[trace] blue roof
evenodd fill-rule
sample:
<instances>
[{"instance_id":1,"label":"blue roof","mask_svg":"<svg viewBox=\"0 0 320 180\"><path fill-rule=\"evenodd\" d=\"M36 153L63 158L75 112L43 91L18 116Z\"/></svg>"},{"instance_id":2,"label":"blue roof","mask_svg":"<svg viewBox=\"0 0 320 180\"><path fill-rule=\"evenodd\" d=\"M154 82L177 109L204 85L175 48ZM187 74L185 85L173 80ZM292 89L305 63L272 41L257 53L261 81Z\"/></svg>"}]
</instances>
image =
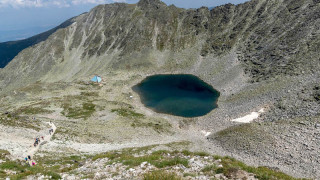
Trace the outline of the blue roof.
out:
<instances>
[{"instance_id":1,"label":"blue roof","mask_svg":"<svg viewBox=\"0 0 320 180\"><path fill-rule=\"evenodd\" d=\"M94 82L100 83L102 79L100 76L95 76L90 80Z\"/></svg>"}]
</instances>

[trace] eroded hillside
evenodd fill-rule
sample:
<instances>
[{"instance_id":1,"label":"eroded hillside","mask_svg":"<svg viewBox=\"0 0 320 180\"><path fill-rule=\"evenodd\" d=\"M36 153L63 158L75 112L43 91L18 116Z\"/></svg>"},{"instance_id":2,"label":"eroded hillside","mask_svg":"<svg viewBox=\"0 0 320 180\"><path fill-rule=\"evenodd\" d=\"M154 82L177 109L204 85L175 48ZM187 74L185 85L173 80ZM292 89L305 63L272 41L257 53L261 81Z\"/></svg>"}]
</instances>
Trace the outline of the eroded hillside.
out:
<instances>
[{"instance_id":1,"label":"eroded hillside","mask_svg":"<svg viewBox=\"0 0 320 180\"><path fill-rule=\"evenodd\" d=\"M119 3L97 6L88 13L76 17L73 24L52 34L47 40L24 50L0 72L1 104L1 127L6 133L15 138L19 137L17 142L4 140L0 147L17 156L26 149L34 134L41 132L47 121L51 121L57 125L57 132L53 141L45 145L40 154L45 155L56 152L65 152L66 154L97 153L124 148L187 141L193 143L188 149L196 151L205 151L221 155L229 155L252 165L273 167L297 177L320 178L320 148L319 141L320 121L319 117L320 107L319 95L320 39L320 2L316 0L254 0L238 5L229 4L213 8L185 9L169 6L157 0L142 0L137 4L127 4ZM194 118L185 118L156 113L142 105L138 95L130 88L148 76L161 73L166 74L195 74L221 92L217 108L205 116ZM232 120L260 110L265 109L259 118L249 124L240 124ZM105 80L100 86L87 83L94 74L98 74ZM16 128L28 135L17 136Z\"/></svg>"}]
</instances>

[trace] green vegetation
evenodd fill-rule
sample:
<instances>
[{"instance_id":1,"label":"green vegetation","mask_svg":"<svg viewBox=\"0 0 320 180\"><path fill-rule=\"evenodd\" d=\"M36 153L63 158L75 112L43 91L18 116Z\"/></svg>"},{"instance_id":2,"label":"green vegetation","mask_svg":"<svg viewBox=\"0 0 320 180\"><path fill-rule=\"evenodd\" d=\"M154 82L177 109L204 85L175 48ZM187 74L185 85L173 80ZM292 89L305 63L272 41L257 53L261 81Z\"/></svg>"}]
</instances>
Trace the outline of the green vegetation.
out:
<instances>
[{"instance_id":1,"label":"green vegetation","mask_svg":"<svg viewBox=\"0 0 320 180\"><path fill-rule=\"evenodd\" d=\"M98 97L99 95L99 93L97 92L82 92L81 91L80 96L85 96L94 97Z\"/></svg>"},{"instance_id":2,"label":"green vegetation","mask_svg":"<svg viewBox=\"0 0 320 180\"><path fill-rule=\"evenodd\" d=\"M210 155L204 152L191 152L186 150L182 151L174 151L160 150L150 153L151 150L159 145L152 145L154 146L149 146L137 148L130 148L94 155L96 156L86 156L85 159L79 156L54 156L36 157L37 165L30 167L23 162L15 161L8 161L0 164L0 179L8 176L5 172L5 170L11 170L17 172L16 174L9 177L12 179L22 179L30 175L34 175L41 174L46 176L50 176L54 179L60 179L60 173L72 172L76 168L80 167L82 162L90 158L94 161L103 158L108 158L107 164L120 163L128 167L127 169L139 166L145 161L158 168L158 170L146 173L143 177L145 179L183 179L174 173L165 171L166 168L178 165L189 166L188 159L182 158L182 156L196 156L201 157ZM213 176L216 174L222 174L228 178L233 178L241 170L254 174L257 179L266 180L274 180L278 179L287 180L294 180L296 179L281 172L270 169L266 167L254 167L245 165L245 164L230 157L212 156L216 160L220 159L222 167L218 166L214 163L206 166L201 170L203 174ZM197 173L184 173L183 177L194 177L200 174ZM8 152L0 149L0 154L8 154ZM86 177L93 177L89 173ZM115 175L119 175L116 172Z\"/></svg>"},{"instance_id":3,"label":"green vegetation","mask_svg":"<svg viewBox=\"0 0 320 180\"><path fill-rule=\"evenodd\" d=\"M27 107L23 107L19 109L20 112L25 114L32 115L39 114L52 113L52 111L44 109L44 108L39 107L25 106Z\"/></svg>"},{"instance_id":4,"label":"green vegetation","mask_svg":"<svg viewBox=\"0 0 320 180\"><path fill-rule=\"evenodd\" d=\"M93 161L98 160L96 159L108 158L112 160L120 156L120 154L124 154L131 155L137 154L146 153L151 150L158 145L150 145L152 146L148 146L136 148L126 148L119 151L105 152L106 153L97 154L94 156L92 158Z\"/></svg>"},{"instance_id":5,"label":"green vegetation","mask_svg":"<svg viewBox=\"0 0 320 180\"><path fill-rule=\"evenodd\" d=\"M61 105L61 107L64 110L60 113L65 116L65 117L77 119L86 119L92 116L93 113L97 111L98 106L97 105L93 103L93 97L97 97L99 96L98 92L92 91L85 91L80 93L80 95L71 95L65 96L60 99L59 97L58 101Z\"/></svg>"},{"instance_id":6,"label":"green vegetation","mask_svg":"<svg viewBox=\"0 0 320 180\"><path fill-rule=\"evenodd\" d=\"M223 157L215 156L215 158L218 158L222 160L221 163L224 166L220 168L214 166L210 166L206 167L201 171L206 172L215 171L215 173L222 173L227 177L231 177L233 173L237 172L238 170L242 170L255 174L255 177L261 180L273 180L277 179L288 180L292 180L297 179L292 177L281 172L270 169L266 167L254 167L245 165L245 164L230 157Z\"/></svg>"},{"instance_id":7,"label":"green vegetation","mask_svg":"<svg viewBox=\"0 0 320 180\"><path fill-rule=\"evenodd\" d=\"M145 117L145 115L138 113L135 112L129 109L121 108L117 108L119 109L112 109L111 112L115 112L120 116L130 118L141 118Z\"/></svg>"},{"instance_id":8,"label":"green vegetation","mask_svg":"<svg viewBox=\"0 0 320 180\"><path fill-rule=\"evenodd\" d=\"M164 145L172 149L178 149L176 148L181 149L187 149L188 145L189 146L193 144L189 141L180 141L176 142L172 142Z\"/></svg>"},{"instance_id":9,"label":"green vegetation","mask_svg":"<svg viewBox=\"0 0 320 180\"><path fill-rule=\"evenodd\" d=\"M5 171L0 170L0 178L4 178L3 179L7 176Z\"/></svg>"},{"instance_id":10,"label":"green vegetation","mask_svg":"<svg viewBox=\"0 0 320 180\"><path fill-rule=\"evenodd\" d=\"M115 162L124 164L122 165L126 165L130 168L131 167L139 166L142 162L147 162L153 165L158 168L162 168L167 167L174 166L178 164L184 165L186 168L188 165L188 160L186 159L173 156L166 156L166 152L168 151L156 151L149 155L140 156L136 157L134 155L130 149L120 152L115 151L113 152L109 152L102 154L95 155L95 156L91 159L96 160L100 158L109 158L110 160L110 164L114 163Z\"/></svg>"},{"instance_id":11,"label":"green vegetation","mask_svg":"<svg viewBox=\"0 0 320 180\"><path fill-rule=\"evenodd\" d=\"M182 150L184 151L180 152L186 156L209 156L211 155L205 152L191 152L186 150Z\"/></svg>"},{"instance_id":12,"label":"green vegetation","mask_svg":"<svg viewBox=\"0 0 320 180\"><path fill-rule=\"evenodd\" d=\"M138 127L142 127L153 128L156 132L160 133L161 132L166 132L171 126L171 124L167 122L162 120L163 119L158 119L154 118L148 119L144 114L138 113L130 109L129 110L130 106L129 108L120 108L112 109L111 112L114 112L118 114L119 116L127 118L131 121L131 127L135 127L134 128Z\"/></svg>"},{"instance_id":13,"label":"green vegetation","mask_svg":"<svg viewBox=\"0 0 320 180\"><path fill-rule=\"evenodd\" d=\"M183 158L175 157L173 159L169 159L154 163L154 164L157 168L161 168L173 166L180 164L186 167L188 167L188 160Z\"/></svg>"},{"instance_id":14,"label":"green vegetation","mask_svg":"<svg viewBox=\"0 0 320 180\"><path fill-rule=\"evenodd\" d=\"M222 137L230 135L232 133L236 133L238 134L243 133L251 135L252 135L256 134L254 133L254 129L253 125L249 124L241 124L243 125L233 126L224 130L218 132L217 135L217 136Z\"/></svg>"},{"instance_id":15,"label":"green vegetation","mask_svg":"<svg viewBox=\"0 0 320 180\"><path fill-rule=\"evenodd\" d=\"M68 135L66 136L78 136L78 133L74 131L71 129L63 127L59 127L56 131L55 134L63 134L64 136ZM55 136L51 137L54 139L57 137Z\"/></svg>"},{"instance_id":16,"label":"green vegetation","mask_svg":"<svg viewBox=\"0 0 320 180\"><path fill-rule=\"evenodd\" d=\"M189 156L211 156L207 153L203 152L191 152L186 150L182 151L173 151L161 150L155 151L150 154L145 155L141 156L135 156L141 154L145 154L150 151L158 145L151 145L153 146L148 146L137 148L131 148L123 149L120 151L115 151L98 154L92 157L92 161L103 158L107 158L111 160L109 163L111 164L115 162L119 162L130 167L138 166L143 162L147 162L159 168L174 166L178 164L185 165L183 166L188 167L188 160L183 158L178 157L182 155ZM186 142L177 142L175 143L166 144L166 146L171 147L175 145L182 145L180 144L186 145L184 144L190 145ZM170 154L170 156L167 155Z\"/></svg>"},{"instance_id":17,"label":"green vegetation","mask_svg":"<svg viewBox=\"0 0 320 180\"><path fill-rule=\"evenodd\" d=\"M80 178L83 179L94 179L94 174L90 173L92 174L88 174Z\"/></svg>"},{"instance_id":18,"label":"green vegetation","mask_svg":"<svg viewBox=\"0 0 320 180\"><path fill-rule=\"evenodd\" d=\"M216 172L217 168L215 164L211 165L208 165L206 166L201 170L204 174L209 175L214 175Z\"/></svg>"},{"instance_id":19,"label":"green vegetation","mask_svg":"<svg viewBox=\"0 0 320 180\"><path fill-rule=\"evenodd\" d=\"M43 157L37 157L38 165L46 167L50 167L50 171L51 170L58 173L68 172L73 170L79 167L79 164L82 160L80 156L72 156L58 157L47 156Z\"/></svg>"},{"instance_id":20,"label":"green vegetation","mask_svg":"<svg viewBox=\"0 0 320 180\"><path fill-rule=\"evenodd\" d=\"M30 175L34 175L41 174L47 176L51 176L51 179L61 179L60 173L69 172L79 167L79 165L82 160L80 156L46 156L44 157L35 157L37 164L36 166L30 166L25 163L26 162L14 161L8 161L0 164L0 179L8 176L4 171L7 170L11 170L16 172L16 174L9 176L9 177L13 180L18 179L23 179ZM1 150L1 152L7 153L5 151Z\"/></svg>"},{"instance_id":21,"label":"green vegetation","mask_svg":"<svg viewBox=\"0 0 320 180\"><path fill-rule=\"evenodd\" d=\"M0 165L0 178L4 178L7 177L6 172L5 174L4 170L11 170L16 172L16 174L10 176L10 179L15 180L22 179L30 175L42 174L46 176L51 176L51 179L61 179L61 177L58 173L52 172L49 168L45 168L41 166L37 165L37 166L22 165L21 163L14 161L8 161L1 164Z\"/></svg>"},{"instance_id":22,"label":"green vegetation","mask_svg":"<svg viewBox=\"0 0 320 180\"><path fill-rule=\"evenodd\" d=\"M96 110L95 109L96 106L91 102L84 102L81 107L77 106L76 107L72 107L71 104L67 103L63 104L63 106L64 110L61 113L65 116L69 118L81 119L80 118L86 119L92 115Z\"/></svg>"},{"instance_id":23,"label":"green vegetation","mask_svg":"<svg viewBox=\"0 0 320 180\"><path fill-rule=\"evenodd\" d=\"M292 180L296 179L283 173L278 171L272 170L266 167L254 167L248 166L241 162L234 159L235 158L225 157L215 156L216 159L221 159L221 163L223 167L218 167L215 165L209 165L203 168L202 171L203 172L208 175L221 174L221 173L225 175L226 177L231 178L233 174L235 174L237 171L242 170L255 174L255 177L259 179L266 180L282 179L285 180Z\"/></svg>"},{"instance_id":24,"label":"green vegetation","mask_svg":"<svg viewBox=\"0 0 320 180\"><path fill-rule=\"evenodd\" d=\"M145 120L138 119L134 119L132 123L131 124L132 127L141 127L152 128L157 132L159 133L164 132L169 132L169 129L171 126L172 125L167 122L163 122L155 119L143 119Z\"/></svg>"},{"instance_id":25,"label":"green vegetation","mask_svg":"<svg viewBox=\"0 0 320 180\"><path fill-rule=\"evenodd\" d=\"M89 85L90 88L93 88L97 90L97 89L101 89L101 87L99 83L94 82L90 82Z\"/></svg>"},{"instance_id":26,"label":"green vegetation","mask_svg":"<svg viewBox=\"0 0 320 180\"><path fill-rule=\"evenodd\" d=\"M159 171L154 171L144 174L143 180L182 180L182 178L174 173L173 172Z\"/></svg>"},{"instance_id":27,"label":"green vegetation","mask_svg":"<svg viewBox=\"0 0 320 180\"><path fill-rule=\"evenodd\" d=\"M150 146L139 148L134 149L134 148L125 149L121 151L114 151L96 155L91 159L94 161L101 158L110 158L108 164L117 163L121 163L128 166L128 168L139 166L142 162L147 162L151 164L160 169L173 166L180 164L188 168L188 159L180 158L182 155L189 156L211 156L207 153L203 152L191 152L186 150L182 151L171 151L163 150L155 151L150 154L141 156L137 156L137 154L144 154L148 151L157 146L154 146ZM212 176L216 174L223 174L227 177L230 178L234 175L240 170L242 170L254 174L256 178L264 180L273 180L277 179L290 180L294 180L296 179L281 172L270 169L266 167L256 167L248 166L241 162L229 157L212 156L216 160L221 158L222 167L219 167L215 164L208 165L204 167L201 171L206 175ZM160 172L155 171L148 173L148 178L157 177L167 177L165 176L161 176ZM197 175L195 174L185 173L184 177L190 176L193 177Z\"/></svg>"},{"instance_id":28,"label":"green vegetation","mask_svg":"<svg viewBox=\"0 0 320 180\"><path fill-rule=\"evenodd\" d=\"M22 127L30 129L35 129L33 130L39 131L40 129L39 122L38 120L30 122L26 117L21 117L14 115L9 114L5 117L1 117L0 115L0 124L7 126L18 127Z\"/></svg>"},{"instance_id":29,"label":"green vegetation","mask_svg":"<svg viewBox=\"0 0 320 180\"><path fill-rule=\"evenodd\" d=\"M10 155L9 151L0 149L0 159L6 159L6 156Z\"/></svg>"},{"instance_id":30,"label":"green vegetation","mask_svg":"<svg viewBox=\"0 0 320 180\"><path fill-rule=\"evenodd\" d=\"M267 131L257 124L252 123L250 124L244 124L230 127L223 130L217 133L216 134L214 138L226 147L234 148L236 147L240 149L248 150L249 151L256 148L267 147L275 142L274 138L266 132Z\"/></svg>"},{"instance_id":31,"label":"green vegetation","mask_svg":"<svg viewBox=\"0 0 320 180\"><path fill-rule=\"evenodd\" d=\"M31 104L27 106L18 107L18 108L5 113L5 114L0 115L0 124L8 126L17 127L22 127L35 130L38 131L40 130L40 123L41 123L38 119L34 120L31 120L31 117L40 114L46 114L54 112L46 109L44 108L51 104L50 103L46 101L42 102L39 102Z\"/></svg>"},{"instance_id":32,"label":"green vegetation","mask_svg":"<svg viewBox=\"0 0 320 180\"><path fill-rule=\"evenodd\" d=\"M37 81L37 82L28 85L19 89L19 91L23 92L27 92L33 94L41 93L43 90L43 84L41 84L41 83Z\"/></svg>"},{"instance_id":33,"label":"green vegetation","mask_svg":"<svg viewBox=\"0 0 320 180\"><path fill-rule=\"evenodd\" d=\"M0 164L0 169L4 169L15 170L20 170L23 168L21 168L22 166L18 164L16 163L18 162L12 161L8 161Z\"/></svg>"},{"instance_id":34,"label":"green vegetation","mask_svg":"<svg viewBox=\"0 0 320 180\"><path fill-rule=\"evenodd\" d=\"M192 177L196 177L197 175L198 174L190 173L185 173L184 172L183 177L188 177L188 176Z\"/></svg>"}]
</instances>

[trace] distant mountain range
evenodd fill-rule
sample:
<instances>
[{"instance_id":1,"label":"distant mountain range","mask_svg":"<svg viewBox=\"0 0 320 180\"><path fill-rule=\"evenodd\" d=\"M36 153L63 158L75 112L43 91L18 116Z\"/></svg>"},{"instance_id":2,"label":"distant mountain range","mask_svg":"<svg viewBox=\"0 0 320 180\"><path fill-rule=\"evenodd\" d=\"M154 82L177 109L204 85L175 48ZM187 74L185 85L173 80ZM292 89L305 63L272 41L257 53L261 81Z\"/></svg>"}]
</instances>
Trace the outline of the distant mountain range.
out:
<instances>
[{"instance_id":1,"label":"distant mountain range","mask_svg":"<svg viewBox=\"0 0 320 180\"><path fill-rule=\"evenodd\" d=\"M21 35L22 40L4 42L0 43L0 68L4 68L16 55L24 49L46 40L49 36L58 30L62 28L64 28L68 26L73 23L73 18L71 18L58 26L54 28L40 34L31 37L26 39L22 39L25 37L22 33L22 37ZM8 32L4 31L0 32L0 34L4 34L5 37L5 33L9 34ZM24 35L28 36L28 32L24 32L27 33Z\"/></svg>"},{"instance_id":2,"label":"distant mountain range","mask_svg":"<svg viewBox=\"0 0 320 180\"><path fill-rule=\"evenodd\" d=\"M55 27L56 26L50 25L46 26L40 26L23 29L16 29L4 30L0 30L0 43L10 41L15 41L24 39L37 35L41 33L49 30Z\"/></svg>"}]
</instances>

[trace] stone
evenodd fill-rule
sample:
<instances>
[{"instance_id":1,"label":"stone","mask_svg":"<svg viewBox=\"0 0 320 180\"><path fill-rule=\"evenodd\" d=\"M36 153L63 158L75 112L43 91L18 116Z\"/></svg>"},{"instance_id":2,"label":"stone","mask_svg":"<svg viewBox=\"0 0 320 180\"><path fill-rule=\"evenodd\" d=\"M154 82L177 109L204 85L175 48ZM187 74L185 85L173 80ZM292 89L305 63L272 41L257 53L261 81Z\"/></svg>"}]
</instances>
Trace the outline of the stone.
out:
<instances>
[{"instance_id":1,"label":"stone","mask_svg":"<svg viewBox=\"0 0 320 180\"><path fill-rule=\"evenodd\" d=\"M148 163L149 162L142 162L140 166L141 168L145 167Z\"/></svg>"},{"instance_id":2,"label":"stone","mask_svg":"<svg viewBox=\"0 0 320 180\"><path fill-rule=\"evenodd\" d=\"M132 168L129 169L130 172L134 172L136 170Z\"/></svg>"}]
</instances>

